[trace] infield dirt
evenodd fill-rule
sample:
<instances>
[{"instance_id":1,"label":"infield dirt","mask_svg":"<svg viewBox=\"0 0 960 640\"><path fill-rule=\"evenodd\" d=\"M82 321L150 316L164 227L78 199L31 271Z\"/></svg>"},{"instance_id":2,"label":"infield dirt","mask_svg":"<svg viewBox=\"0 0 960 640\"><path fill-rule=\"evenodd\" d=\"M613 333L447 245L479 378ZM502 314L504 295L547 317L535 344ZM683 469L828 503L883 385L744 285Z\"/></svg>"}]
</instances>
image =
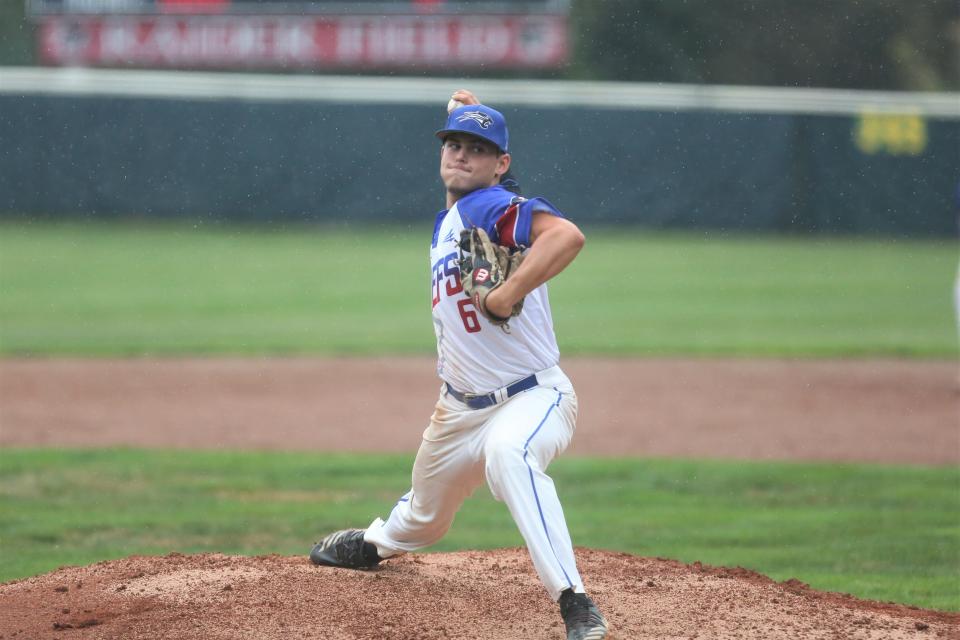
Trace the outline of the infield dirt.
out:
<instances>
[{"instance_id":1,"label":"infield dirt","mask_svg":"<svg viewBox=\"0 0 960 640\"><path fill-rule=\"evenodd\" d=\"M303 557L238 557L215 554L135 557L56 572L0 585L0 639L323 639L327 640L560 639L564 635L556 607L547 597L523 548L494 551L412 555L391 560L370 573L314 567ZM414 451L439 390L430 359L297 359L0 360L0 446L116 446L248 449ZM569 359L563 363L578 390L582 410L571 454L955 464L960 462L956 363L883 360L846 361ZM745 569L713 567L578 548L578 562L591 592L609 618L615 639L845 639L960 638L960 615L815 591L795 580L779 583Z\"/></svg>"},{"instance_id":2,"label":"infield dirt","mask_svg":"<svg viewBox=\"0 0 960 640\"><path fill-rule=\"evenodd\" d=\"M0 446L137 447L415 452L439 392L433 358L421 358L105 359L0 359ZM616 359L568 358L561 363L579 392L580 418L569 454L744 459L784 459L936 464L960 464L958 363L943 361L881 360Z\"/></svg>"},{"instance_id":3,"label":"infield dirt","mask_svg":"<svg viewBox=\"0 0 960 640\"><path fill-rule=\"evenodd\" d=\"M1 638L68 639L219 640L223 639L410 640L557 640L565 637L557 607L546 596L523 549L411 555L389 561L372 572L313 567L306 558L171 554L163 557L135 557L78 568L64 568L53 573L0 586ZM578 548L578 560L589 580L592 594L604 611L618 640L704 639L889 640L957 637L960 615L928 611L813 591L798 581L779 583L744 569L724 569Z\"/></svg>"}]
</instances>

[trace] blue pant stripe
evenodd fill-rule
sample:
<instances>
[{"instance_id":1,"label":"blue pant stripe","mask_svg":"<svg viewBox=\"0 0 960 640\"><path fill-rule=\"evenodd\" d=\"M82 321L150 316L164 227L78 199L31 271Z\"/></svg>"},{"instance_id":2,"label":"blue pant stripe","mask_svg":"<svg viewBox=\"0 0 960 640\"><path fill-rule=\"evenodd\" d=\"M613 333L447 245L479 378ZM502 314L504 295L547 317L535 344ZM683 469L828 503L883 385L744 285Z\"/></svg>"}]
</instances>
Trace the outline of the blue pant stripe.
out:
<instances>
[{"instance_id":1,"label":"blue pant stripe","mask_svg":"<svg viewBox=\"0 0 960 640\"><path fill-rule=\"evenodd\" d=\"M558 407L562 398L562 393L558 392L558 396L556 402L551 404L543 418L536 428L524 444L524 454L523 459L528 468L528 471L535 500L543 528L552 552L567 582L571 589L575 587L562 564L551 540L535 482L535 478L533 470L527 458L529 452L527 448L530 442L539 431L546 421L555 407Z\"/></svg>"}]
</instances>

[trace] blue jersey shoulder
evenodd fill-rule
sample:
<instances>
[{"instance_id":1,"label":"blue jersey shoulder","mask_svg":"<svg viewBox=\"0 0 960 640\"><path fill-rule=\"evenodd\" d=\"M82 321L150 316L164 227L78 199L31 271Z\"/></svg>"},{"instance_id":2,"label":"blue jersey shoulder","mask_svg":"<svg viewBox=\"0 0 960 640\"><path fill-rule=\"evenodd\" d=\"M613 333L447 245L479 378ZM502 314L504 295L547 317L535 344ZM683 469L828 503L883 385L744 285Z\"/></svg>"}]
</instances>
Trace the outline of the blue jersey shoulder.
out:
<instances>
[{"instance_id":1,"label":"blue jersey shoulder","mask_svg":"<svg viewBox=\"0 0 960 640\"><path fill-rule=\"evenodd\" d=\"M458 201L457 206L461 219L465 228L477 227L482 228L493 238L496 232L495 223L510 205L512 200L516 195L499 186L481 189L468 193Z\"/></svg>"},{"instance_id":2,"label":"blue jersey shoulder","mask_svg":"<svg viewBox=\"0 0 960 640\"><path fill-rule=\"evenodd\" d=\"M544 198L524 198L498 185L472 192L459 200L457 206L464 228L478 227L484 229L494 242L508 246L529 246L532 217L535 211L543 211L561 217L562 213Z\"/></svg>"}]
</instances>

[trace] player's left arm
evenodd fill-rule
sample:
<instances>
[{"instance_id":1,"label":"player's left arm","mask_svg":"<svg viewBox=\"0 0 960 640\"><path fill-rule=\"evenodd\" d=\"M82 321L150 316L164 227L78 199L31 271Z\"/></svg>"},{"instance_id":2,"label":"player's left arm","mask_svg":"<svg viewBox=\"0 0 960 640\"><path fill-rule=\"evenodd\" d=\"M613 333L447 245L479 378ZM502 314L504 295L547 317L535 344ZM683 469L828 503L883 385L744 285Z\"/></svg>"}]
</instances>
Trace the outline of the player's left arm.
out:
<instances>
[{"instance_id":1,"label":"player's left arm","mask_svg":"<svg viewBox=\"0 0 960 640\"><path fill-rule=\"evenodd\" d=\"M585 237L578 227L568 220L543 211L533 212L531 224L530 246L520 267L500 286L490 292L485 301L486 308L495 315L508 318L514 304L536 288L561 272L573 261L584 245Z\"/></svg>"}]
</instances>

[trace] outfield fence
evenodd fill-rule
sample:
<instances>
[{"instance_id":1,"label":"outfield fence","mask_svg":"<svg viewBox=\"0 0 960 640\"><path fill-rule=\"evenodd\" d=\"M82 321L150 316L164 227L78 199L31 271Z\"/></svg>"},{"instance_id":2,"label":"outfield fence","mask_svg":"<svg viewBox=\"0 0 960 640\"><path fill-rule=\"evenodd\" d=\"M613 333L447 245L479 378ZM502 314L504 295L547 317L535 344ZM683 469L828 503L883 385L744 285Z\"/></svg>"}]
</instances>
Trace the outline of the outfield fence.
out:
<instances>
[{"instance_id":1,"label":"outfield fence","mask_svg":"<svg viewBox=\"0 0 960 640\"><path fill-rule=\"evenodd\" d=\"M874 233L911 236L950 235L956 231L960 169L960 94L883 92L631 83L319 76L56 68L0 68L0 214L76 217L204 218L272 223L288 221L399 222L429 221L444 202L437 172L438 144L431 134L443 123L445 103L453 89L466 85L508 116L515 170L527 195L544 195L576 220L590 223L771 232Z\"/></svg>"}]
</instances>

